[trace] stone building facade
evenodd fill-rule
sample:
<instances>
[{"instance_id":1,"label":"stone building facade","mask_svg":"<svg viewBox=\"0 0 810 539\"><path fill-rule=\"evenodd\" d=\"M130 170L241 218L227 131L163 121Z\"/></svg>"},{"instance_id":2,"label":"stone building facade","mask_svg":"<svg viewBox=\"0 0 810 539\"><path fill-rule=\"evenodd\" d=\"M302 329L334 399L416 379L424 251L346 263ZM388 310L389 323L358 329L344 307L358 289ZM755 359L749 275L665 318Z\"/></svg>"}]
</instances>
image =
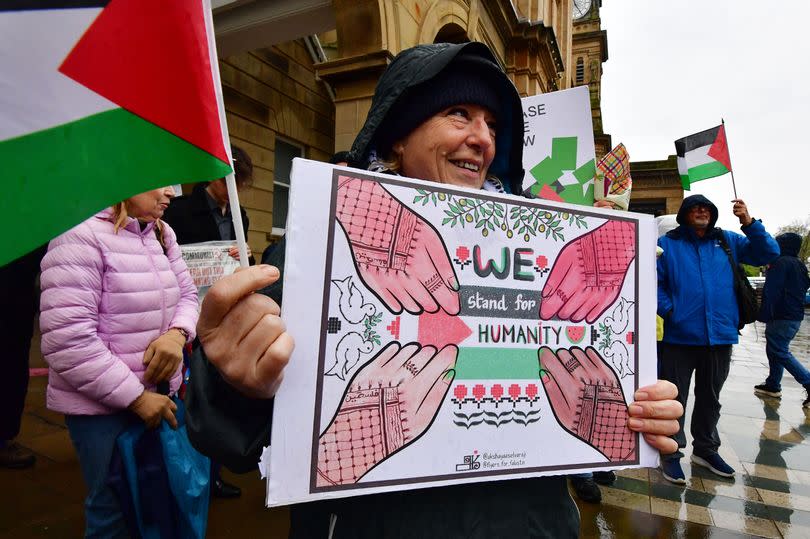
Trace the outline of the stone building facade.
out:
<instances>
[{"instance_id":1,"label":"stone building facade","mask_svg":"<svg viewBox=\"0 0 810 539\"><path fill-rule=\"evenodd\" d=\"M586 84L590 86L597 156L603 155L611 146L611 137L603 131L600 105L602 64L607 60L607 36L598 17L601 0L212 0L226 113L232 142L242 146L252 155L256 170L254 185L240 196L251 220L248 242L257 254L283 234L291 159L296 156L325 161L336 151L349 149L367 114L376 82L392 58L403 49L422 43L477 40L490 46L523 97ZM586 5L584 13L575 10Z\"/></svg>"}]
</instances>

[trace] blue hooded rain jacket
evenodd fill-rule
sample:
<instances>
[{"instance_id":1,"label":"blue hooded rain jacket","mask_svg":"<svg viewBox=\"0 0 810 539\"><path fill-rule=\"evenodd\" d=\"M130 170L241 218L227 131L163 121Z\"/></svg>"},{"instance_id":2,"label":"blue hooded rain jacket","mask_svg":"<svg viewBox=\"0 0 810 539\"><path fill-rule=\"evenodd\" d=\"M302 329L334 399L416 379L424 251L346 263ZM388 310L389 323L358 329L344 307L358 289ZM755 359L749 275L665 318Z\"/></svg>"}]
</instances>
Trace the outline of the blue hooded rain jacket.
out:
<instances>
[{"instance_id":1,"label":"blue hooded rain jacket","mask_svg":"<svg viewBox=\"0 0 810 539\"><path fill-rule=\"evenodd\" d=\"M735 295L732 268L718 238L723 234L735 261L757 266L768 264L779 255L779 247L758 219L741 229L745 236L714 227L718 217L718 208L703 195L693 195L684 200L676 218L680 226L658 239L658 243L664 252L657 262L658 282L658 313L664 320L664 342L673 344L703 346L736 344L738 340L738 308ZM690 208L698 204L709 206L711 213L709 227L703 238L699 238L686 223L686 216Z\"/></svg>"}]
</instances>

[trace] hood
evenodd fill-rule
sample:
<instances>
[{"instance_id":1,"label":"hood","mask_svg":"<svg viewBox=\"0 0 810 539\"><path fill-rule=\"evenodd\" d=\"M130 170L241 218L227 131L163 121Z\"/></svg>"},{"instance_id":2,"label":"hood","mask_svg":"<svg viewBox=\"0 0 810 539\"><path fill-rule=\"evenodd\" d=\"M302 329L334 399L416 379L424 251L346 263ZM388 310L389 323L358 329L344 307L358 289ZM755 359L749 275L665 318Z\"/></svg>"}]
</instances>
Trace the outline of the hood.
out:
<instances>
[{"instance_id":1,"label":"hood","mask_svg":"<svg viewBox=\"0 0 810 539\"><path fill-rule=\"evenodd\" d=\"M697 195L692 195L684 199L677 214L676 220L679 225L687 226L686 217L689 209L697 205L704 205L710 207L711 220L710 218L709 229L714 228L719 216L719 213L717 208L709 199L702 195L696 194Z\"/></svg>"},{"instance_id":2,"label":"hood","mask_svg":"<svg viewBox=\"0 0 810 539\"><path fill-rule=\"evenodd\" d=\"M407 49L398 54L384 72L378 82L365 123L356 137L349 155L349 164L359 168L367 168L373 156L379 129L389 112L408 89L430 80L445 69L456 58L462 56L474 57L492 63L493 71L499 86L499 92L503 103L501 116L498 120L495 158L488 171L500 179L510 192L520 194L523 177L522 154L522 107L519 95L512 82L502 70L486 44L475 42L457 44L444 43L420 45Z\"/></svg>"},{"instance_id":3,"label":"hood","mask_svg":"<svg viewBox=\"0 0 810 539\"><path fill-rule=\"evenodd\" d=\"M775 239L779 246L781 256L790 256L797 257L804 239L798 234L789 232L778 235Z\"/></svg>"},{"instance_id":4,"label":"hood","mask_svg":"<svg viewBox=\"0 0 810 539\"><path fill-rule=\"evenodd\" d=\"M658 238L664 235L668 232L674 229L678 226L676 219L676 215L670 214L662 215L655 218L656 223L658 232Z\"/></svg>"}]
</instances>

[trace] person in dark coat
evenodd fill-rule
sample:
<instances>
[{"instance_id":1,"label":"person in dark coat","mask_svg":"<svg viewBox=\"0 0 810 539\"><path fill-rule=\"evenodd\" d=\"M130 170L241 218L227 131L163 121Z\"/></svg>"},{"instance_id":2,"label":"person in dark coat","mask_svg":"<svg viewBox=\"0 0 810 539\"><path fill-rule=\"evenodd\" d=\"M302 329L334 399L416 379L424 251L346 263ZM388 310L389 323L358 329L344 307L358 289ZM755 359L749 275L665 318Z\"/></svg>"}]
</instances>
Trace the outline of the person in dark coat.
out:
<instances>
[{"instance_id":1,"label":"person in dark coat","mask_svg":"<svg viewBox=\"0 0 810 539\"><path fill-rule=\"evenodd\" d=\"M19 433L29 381L29 353L38 301L38 290L35 284L39 271L40 262L48 247L43 246L5 265L0 268L0 295L3 299L3 304L0 310L0 334L5 345L3 367L3 374L0 378L0 457L0 468L27 468L34 465L36 459L34 454L14 440Z\"/></svg>"},{"instance_id":2,"label":"person in dark coat","mask_svg":"<svg viewBox=\"0 0 810 539\"><path fill-rule=\"evenodd\" d=\"M520 194L522 179L522 111L519 95L487 47L480 43L446 44L417 45L400 53L384 72L378 84L365 125L357 136L348 159L350 166L485 190ZM202 347L193 359L188 416L192 441L199 449L244 472L255 468L262 446L269 443L272 400L294 345L281 320L277 303L284 299L280 274L284 266L284 249L273 250L270 262L276 267L260 266L229 275L213 286L203 305L199 331ZM376 538L381 537L453 538L458 537L566 538L579 535L579 516L563 476L557 476L430 488L292 505L290 537ZM646 399L636 402L643 411L637 418L643 426L632 428L661 450L674 445L666 434L675 432L681 410L672 384L661 382L641 389ZM662 413L652 419L652 404ZM253 342L251 349L238 344ZM260 294L250 293L264 286Z\"/></svg>"},{"instance_id":3,"label":"person in dark coat","mask_svg":"<svg viewBox=\"0 0 810 539\"><path fill-rule=\"evenodd\" d=\"M162 218L174 229L179 245L211 241L235 241L236 239L225 179L222 178L211 182L197 184L190 195L184 195L174 199ZM245 150L235 145L231 145L236 186L239 191L252 184L253 174L252 160ZM249 220L245 209L240 206L241 218L245 237L247 237L249 226ZM235 244L230 250L229 254L236 259L240 258ZM253 264L253 259L248 246L248 254Z\"/></svg>"},{"instance_id":4,"label":"person in dark coat","mask_svg":"<svg viewBox=\"0 0 810 539\"><path fill-rule=\"evenodd\" d=\"M658 239L658 244L664 251L657 261L658 295L658 314L664 319L664 332L659 355L659 376L672 382L678 387L679 398L685 409L693 373L695 378L695 404L691 419L693 446L692 462L724 477L733 477L735 472L719 455L720 440L716 428L720 415L719 395L729 372L732 348L738 341L739 312L734 287L733 268L720 242L725 241L735 262L763 266L778 256L778 246L759 220L752 218L744 201L738 199L733 201L732 213L738 218L744 235L722 230L715 226L719 215L718 208L703 195L692 195L683 200L676 219L679 226ZM661 466L664 477L674 484L686 484L686 479L680 463L686 443L683 416L675 438L680 450L661 456Z\"/></svg>"},{"instance_id":5,"label":"person in dark coat","mask_svg":"<svg viewBox=\"0 0 810 539\"><path fill-rule=\"evenodd\" d=\"M797 256L803 241L802 237L795 233L784 233L775 238L780 248L780 256L768 267L758 319L766 324L766 350L770 371L766 381L762 384L755 386L755 393L773 397L781 397L781 381L785 368L805 389L807 394L803 404L803 408L810 408L810 371L801 364L789 350L790 343L797 334L804 316L804 298L810 284L807 267Z\"/></svg>"}]
</instances>

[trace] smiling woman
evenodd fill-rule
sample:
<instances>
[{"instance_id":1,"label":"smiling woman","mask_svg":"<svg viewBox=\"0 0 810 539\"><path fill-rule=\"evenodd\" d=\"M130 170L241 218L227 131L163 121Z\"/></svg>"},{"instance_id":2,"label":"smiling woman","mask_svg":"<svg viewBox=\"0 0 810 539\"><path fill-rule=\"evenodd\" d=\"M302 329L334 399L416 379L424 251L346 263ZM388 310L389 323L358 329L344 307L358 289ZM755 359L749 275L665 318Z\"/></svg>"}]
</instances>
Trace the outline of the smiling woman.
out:
<instances>
[{"instance_id":1,"label":"smiling woman","mask_svg":"<svg viewBox=\"0 0 810 539\"><path fill-rule=\"evenodd\" d=\"M521 195L522 178L522 111L519 94L489 49L481 43L419 45L401 52L388 66L377 85L368 115L347 159L353 167L464 187ZM193 443L239 471L252 470L269 435L271 398L278 388L294 345L279 313L279 306L261 293L249 293L262 286L280 302L283 296L284 248L277 248L272 263L279 268L250 268L220 280L205 299L198 327L202 346L191 359L192 373L189 394L189 432ZM550 537L577 537L579 516L563 477L538 478L440 487L296 505L291 508L291 537ZM459 312L459 285L435 234L379 184L349 178L340 185L335 216L359 265L359 278L383 301L390 312L435 312L441 309L451 316ZM651 443L672 444L664 435L675 431L680 409L669 386L656 384L639 393L637 427ZM334 458L320 479L336 482L357 481L379 455L371 455L362 462ZM406 417L408 429L424 428L427 408L435 410L442 400L415 393L408 395L403 402L420 402L417 417ZM455 363L455 350L446 349L426 359L440 374ZM344 442L329 428L321 439L327 456ZM406 365L414 346L388 350ZM446 376L435 377L420 387L446 389ZM222 385L223 380L253 400L248 401ZM335 417L348 417L357 411L343 406ZM387 229L394 223L406 222L397 236ZM394 447L402 448L408 437L396 437ZM228 393L228 402L211 397ZM375 372L382 372L384 365L375 363ZM410 269L427 269L426 276ZM419 258L427 262L408 265Z\"/></svg>"},{"instance_id":2,"label":"smiling woman","mask_svg":"<svg viewBox=\"0 0 810 539\"><path fill-rule=\"evenodd\" d=\"M495 152L495 117L489 110L478 105L467 104L450 107L434 115L423 123L402 140L395 143L392 149L402 164L402 172L407 176L422 178L432 178L439 182L478 189L482 188Z\"/></svg>"}]
</instances>

